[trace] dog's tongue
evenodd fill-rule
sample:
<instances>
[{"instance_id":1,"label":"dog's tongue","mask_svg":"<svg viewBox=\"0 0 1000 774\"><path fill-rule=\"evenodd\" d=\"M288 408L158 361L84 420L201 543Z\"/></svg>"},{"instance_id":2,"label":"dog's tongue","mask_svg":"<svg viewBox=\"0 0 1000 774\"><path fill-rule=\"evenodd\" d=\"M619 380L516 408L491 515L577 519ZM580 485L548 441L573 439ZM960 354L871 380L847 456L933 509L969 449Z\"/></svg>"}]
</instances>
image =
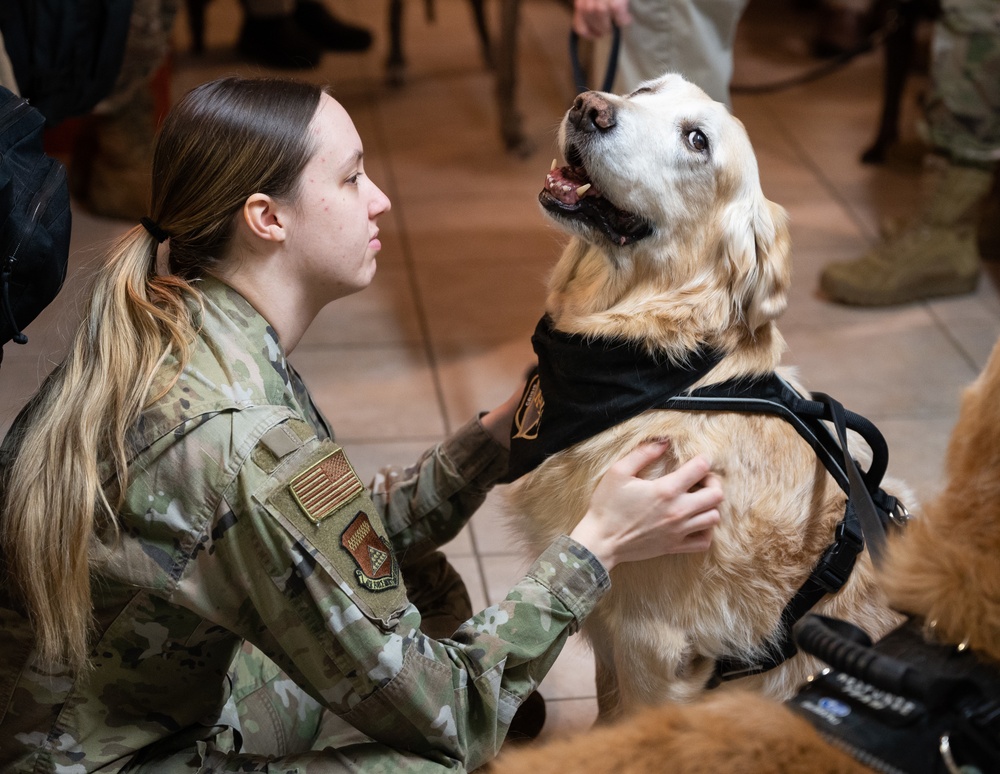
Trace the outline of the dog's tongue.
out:
<instances>
[{"instance_id":1,"label":"dog's tongue","mask_svg":"<svg viewBox=\"0 0 1000 774\"><path fill-rule=\"evenodd\" d=\"M565 205L576 205L585 195L599 195L598 191L592 185L583 167L571 166L557 167L554 160L553 165L546 177L544 190Z\"/></svg>"}]
</instances>

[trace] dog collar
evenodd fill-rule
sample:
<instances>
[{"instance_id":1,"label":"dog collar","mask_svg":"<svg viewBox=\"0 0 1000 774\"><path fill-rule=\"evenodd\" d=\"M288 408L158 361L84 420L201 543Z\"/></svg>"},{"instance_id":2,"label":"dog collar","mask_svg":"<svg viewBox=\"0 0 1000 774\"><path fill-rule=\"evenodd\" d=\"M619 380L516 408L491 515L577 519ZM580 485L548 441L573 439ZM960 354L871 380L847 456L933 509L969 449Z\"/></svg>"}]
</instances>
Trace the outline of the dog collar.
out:
<instances>
[{"instance_id":1,"label":"dog collar","mask_svg":"<svg viewBox=\"0 0 1000 774\"><path fill-rule=\"evenodd\" d=\"M532 337L533 348L538 358L538 366L530 373L512 424L510 464L504 482L511 482L534 469L550 456L663 403L688 389L708 373L723 357L715 349L705 346L691 353L686 362L678 365L651 354L634 342L616 338L597 338L565 333L554 329L547 314L539 322Z\"/></svg>"}]
</instances>

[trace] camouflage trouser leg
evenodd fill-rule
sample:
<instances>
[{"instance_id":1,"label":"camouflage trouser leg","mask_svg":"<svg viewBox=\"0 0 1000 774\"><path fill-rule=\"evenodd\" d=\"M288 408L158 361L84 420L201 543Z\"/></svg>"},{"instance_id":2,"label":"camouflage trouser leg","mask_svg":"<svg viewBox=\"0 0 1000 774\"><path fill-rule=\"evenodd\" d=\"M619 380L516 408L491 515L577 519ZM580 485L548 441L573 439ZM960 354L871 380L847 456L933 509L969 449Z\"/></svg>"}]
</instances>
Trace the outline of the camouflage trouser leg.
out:
<instances>
[{"instance_id":1,"label":"camouflage trouser leg","mask_svg":"<svg viewBox=\"0 0 1000 774\"><path fill-rule=\"evenodd\" d=\"M942 16L935 25L932 49L931 88L924 106L929 138L935 147L946 152L954 162L987 166L1000 160L1000 4L995 0L942 0Z\"/></svg>"},{"instance_id":2,"label":"camouflage trouser leg","mask_svg":"<svg viewBox=\"0 0 1000 774\"><path fill-rule=\"evenodd\" d=\"M268 657L247 643L235 658L228 674L232 683L232 700L239 722L208 739L200 739L197 731L180 735L160 751L144 755L141 763L125 770L131 774L161 774L205 772L262 772L286 774L401 772L429 772L446 769L424 758L411 756L372 740L326 710L285 675ZM447 637L473 614L470 599L460 576L439 551L414 548L401 557L400 564L409 597L423 615L422 631L435 638ZM211 730L202 729L202 737Z\"/></svg>"}]
</instances>

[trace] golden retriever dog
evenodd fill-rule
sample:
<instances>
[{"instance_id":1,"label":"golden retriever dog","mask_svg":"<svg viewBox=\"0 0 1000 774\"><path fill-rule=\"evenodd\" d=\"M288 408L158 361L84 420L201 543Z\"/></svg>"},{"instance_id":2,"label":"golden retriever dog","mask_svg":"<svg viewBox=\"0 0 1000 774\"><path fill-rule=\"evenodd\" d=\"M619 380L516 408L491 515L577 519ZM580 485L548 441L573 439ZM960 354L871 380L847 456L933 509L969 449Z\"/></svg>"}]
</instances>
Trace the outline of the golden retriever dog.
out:
<instances>
[{"instance_id":1,"label":"golden retriever dog","mask_svg":"<svg viewBox=\"0 0 1000 774\"><path fill-rule=\"evenodd\" d=\"M890 539L887 562L879 574L892 606L924 625L926 645L952 651L951 660L972 659L988 672L994 698L1000 688L1000 516L1000 342L981 375L963 394L960 416L948 447L945 488L904 531ZM490 769L491 774L546 774L569 771L585 774L652 774L656 772L734 774L851 774L905 770L889 756L870 768L826 741L808 721L787 706L756 694L733 691L712 693L689 705L668 704L644 710L628 719L550 744L506 751ZM970 747L955 743L946 753L937 734L923 741L931 751L919 771L996 771L1000 745L996 732L996 702L992 706L992 732L984 735L993 752L974 756Z\"/></svg>"},{"instance_id":2,"label":"golden retriever dog","mask_svg":"<svg viewBox=\"0 0 1000 774\"><path fill-rule=\"evenodd\" d=\"M580 95L561 123L559 141L567 166L552 169L539 199L545 212L572 236L549 280L546 310L552 329L582 342L626 342L663 367L684 367L708 348L718 359L694 387L775 372L786 346L774 322L785 308L790 279L790 244L785 210L763 197L754 153L743 125L721 104L678 75L668 74L623 97L591 91ZM647 472L652 477L698 454L708 457L727 495L710 552L618 565L612 573L612 588L583 625L597 662L599 704L602 720L665 700L692 701L708 686L719 658L766 659L781 636L780 615L826 549L845 510L845 495L806 442L780 417L752 413L647 410L550 456L508 488L514 530L534 552L579 523L597 481L612 464L643 441L669 439L671 452ZM861 554L846 586L817 605L816 612L852 621L876 637L898 622L874 580L867 550ZM785 698L818 664L800 653L770 671L733 682ZM528 391L515 424L514 442L529 437L556 412L552 395ZM801 395L809 395L789 371L780 372Z\"/></svg>"}]
</instances>

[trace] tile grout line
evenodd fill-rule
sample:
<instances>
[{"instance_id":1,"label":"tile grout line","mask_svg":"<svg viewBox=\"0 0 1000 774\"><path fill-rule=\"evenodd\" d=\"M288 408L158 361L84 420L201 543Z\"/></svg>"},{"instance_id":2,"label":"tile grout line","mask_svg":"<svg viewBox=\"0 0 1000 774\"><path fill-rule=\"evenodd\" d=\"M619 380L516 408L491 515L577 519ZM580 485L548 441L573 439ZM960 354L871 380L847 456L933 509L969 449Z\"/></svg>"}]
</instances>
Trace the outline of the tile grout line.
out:
<instances>
[{"instance_id":1,"label":"tile grout line","mask_svg":"<svg viewBox=\"0 0 1000 774\"><path fill-rule=\"evenodd\" d=\"M419 330L430 369L433 386L446 438L452 430L447 411L438 362L431 338L430 327L423 298L417 286L416 271L406 223L405 207L402 203L403 198L399 191L393 163L392 153L383 128L383 115L377 100L373 94L368 99L374 118L374 132L385 158L385 173L392 192L390 199L396 202L393 206L399 226L399 242Z\"/></svg>"},{"instance_id":2,"label":"tile grout line","mask_svg":"<svg viewBox=\"0 0 1000 774\"><path fill-rule=\"evenodd\" d=\"M451 426L447 411L440 371L432 340L423 297L417 286L416 271L411 248L403 205L397 203L396 207L400 246L416 314L424 351L429 363L434 390L446 436L451 434ZM374 130L380 146L385 156L385 172L395 200L401 203L402 197L398 188L392 156L383 127L383 117L377 101L372 97L370 101L372 107ZM469 535L475 565L487 604L492 604L490 591L474 528L470 524Z\"/></svg>"},{"instance_id":3,"label":"tile grout line","mask_svg":"<svg viewBox=\"0 0 1000 774\"><path fill-rule=\"evenodd\" d=\"M776 127L795 149L796 154L813 174L822 187L846 213L851 221L858 228L859 232L870 240L869 231L866 224L859 218L848 200L842 195L837 187L826 175L806 148L798 140L785 124L777 119L778 111L770 110L766 112L771 124ZM972 355L958 340L951 331L947 324L928 302L923 301L919 303L928 312L936 328L941 332L957 353L970 367L975 375L979 370Z\"/></svg>"},{"instance_id":4,"label":"tile grout line","mask_svg":"<svg viewBox=\"0 0 1000 774\"><path fill-rule=\"evenodd\" d=\"M796 154L806 168L810 171L821 186L847 215L849 219L855 226L860 234L868 243L872 242L873 237L867 225L857 214L851 204L841 193L837 187L827 176L820 165L816 163L811 154L784 122L778 119L779 110L770 109L763 111L768 120L795 150ZM762 95L762 99L770 103L770 98Z\"/></svg>"}]
</instances>

